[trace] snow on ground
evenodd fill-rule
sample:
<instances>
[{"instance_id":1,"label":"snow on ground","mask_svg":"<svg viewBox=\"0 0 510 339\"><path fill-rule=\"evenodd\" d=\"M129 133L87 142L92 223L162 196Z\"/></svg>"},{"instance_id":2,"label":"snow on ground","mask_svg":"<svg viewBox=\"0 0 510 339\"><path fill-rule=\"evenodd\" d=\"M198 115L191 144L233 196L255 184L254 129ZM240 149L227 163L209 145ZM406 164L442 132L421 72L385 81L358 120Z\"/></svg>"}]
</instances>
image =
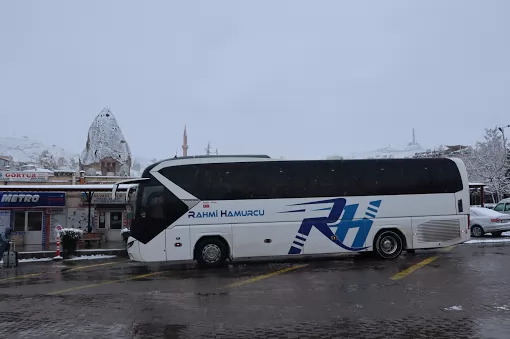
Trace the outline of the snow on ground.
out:
<instances>
[{"instance_id":1,"label":"snow on ground","mask_svg":"<svg viewBox=\"0 0 510 339\"><path fill-rule=\"evenodd\" d=\"M80 256L68 259L63 260L65 261L70 261L87 260L108 259L116 257L116 255L112 255L94 254L95 255L90 255ZM20 258L19 263L40 262L44 262L53 261L53 258L31 258L29 259L21 259ZM0 260L0 264L4 261Z\"/></svg>"},{"instance_id":2,"label":"snow on ground","mask_svg":"<svg viewBox=\"0 0 510 339\"><path fill-rule=\"evenodd\" d=\"M444 309L444 310L449 311L461 311L463 310L462 306L458 305L460 306L453 306L445 308Z\"/></svg>"},{"instance_id":3,"label":"snow on ground","mask_svg":"<svg viewBox=\"0 0 510 339\"><path fill-rule=\"evenodd\" d=\"M116 255L109 255L97 254L93 254L95 255L91 255L81 256L65 260L63 261L68 261L85 260L104 259L107 259L116 257Z\"/></svg>"},{"instance_id":4,"label":"snow on ground","mask_svg":"<svg viewBox=\"0 0 510 339\"><path fill-rule=\"evenodd\" d=\"M489 238L483 239L485 238L476 239L478 238L473 238L473 239L466 242L464 243L467 244L474 244L493 243L505 243L510 242L510 238Z\"/></svg>"},{"instance_id":5,"label":"snow on ground","mask_svg":"<svg viewBox=\"0 0 510 339\"><path fill-rule=\"evenodd\" d=\"M488 236L477 238L472 237L470 241L468 241L463 244L472 244L493 243L505 243L510 242L510 232L503 232L501 237L488 237Z\"/></svg>"}]
</instances>

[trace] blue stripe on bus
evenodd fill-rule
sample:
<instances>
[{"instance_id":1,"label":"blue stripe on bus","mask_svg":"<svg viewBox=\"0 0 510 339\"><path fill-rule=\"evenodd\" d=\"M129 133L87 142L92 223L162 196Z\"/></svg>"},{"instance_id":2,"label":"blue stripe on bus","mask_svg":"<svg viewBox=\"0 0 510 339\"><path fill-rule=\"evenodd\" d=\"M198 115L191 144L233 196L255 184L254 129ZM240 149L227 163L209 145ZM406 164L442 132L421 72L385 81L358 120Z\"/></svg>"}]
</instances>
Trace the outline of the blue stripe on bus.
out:
<instances>
[{"instance_id":1,"label":"blue stripe on bus","mask_svg":"<svg viewBox=\"0 0 510 339\"><path fill-rule=\"evenodd\" d=\"M298 210L293 210L289 211L277 212L280 213L289 213L300 212L304 212L307 210L305 209L302 209Z\"/></svg>"},{"instance_id":2,"label":"blue stripe on bus","mask_svg":"<svg viewBox=\"0 0 510 339\"><path fill-rule=\"evenodd\" d=\"M300 246L304 246L305 245L301 243L296 241L293 241L293 243Z\"/></svg>"},{"instance_id":3,"label":"blue stripe on bus","mask_svg":"<svg viewBox=\"0 0 510 339\"><path fill-rule=\"evenodd\" d=\"M365 215L370 216L368 217L375 218L376 216L376 215L366 212Z\"/></svg>"},{"instance_id":4,"label":"blue stripe on bus","mask_svg":"<svg viewBox=\"0 0 510 339\"><path fill-rule=\"evenodd\" d=\"M371 207L368 207L367 209L375 213L379 212L378 211L378 210Z\"/></svg>"},{"instance_id":5,"label":"blue stripe on bus","mask_svg":"<svg viewBox=\"0 0 510 339\"><path fill-rule=\"evenodd\" d=\"M371 201L369 204L375 207L380 207L381 201L382 200L377 200L375 201Z\"/></svg>"},{"instance_id":6,"label":"blue stripe on bus","mask_svg":"<svg viewBox=\"0 0 510 339\"><path fill-rule=\"evenodd\" d=\"M297 235L296 238L297 239L298 239L304 242L305 240L306 242L306 238L302 237Z\"/></svg>"}]
</instances>

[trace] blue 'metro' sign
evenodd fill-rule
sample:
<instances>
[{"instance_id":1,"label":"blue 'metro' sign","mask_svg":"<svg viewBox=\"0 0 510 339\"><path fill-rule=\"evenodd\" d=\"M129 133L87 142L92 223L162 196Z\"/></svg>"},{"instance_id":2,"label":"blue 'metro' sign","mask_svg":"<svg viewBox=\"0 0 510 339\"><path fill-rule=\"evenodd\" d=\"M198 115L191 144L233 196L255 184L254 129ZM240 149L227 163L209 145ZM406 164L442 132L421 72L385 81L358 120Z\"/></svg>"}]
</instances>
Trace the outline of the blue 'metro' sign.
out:
<instances>
[{"instance_id":1,"label":"blue 'metro' sign","mask_svg":"<svg viewBox=\"0 0 510 339\"><path fill-rule=\"evenodd\" d=\"M15 208L46 207L65 207L65 192L0 192L0 208Z\"/></svg>"}]
</instances>

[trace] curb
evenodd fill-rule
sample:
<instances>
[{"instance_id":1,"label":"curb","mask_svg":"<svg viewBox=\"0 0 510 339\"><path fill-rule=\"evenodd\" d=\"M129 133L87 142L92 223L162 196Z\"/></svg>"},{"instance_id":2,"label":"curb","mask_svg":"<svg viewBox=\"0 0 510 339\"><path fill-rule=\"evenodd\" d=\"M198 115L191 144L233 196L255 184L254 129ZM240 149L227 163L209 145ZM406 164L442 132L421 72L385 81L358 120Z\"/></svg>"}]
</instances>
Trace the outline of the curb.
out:
<instances>
[{"instance_id":1,"label":"curb","mask_svg":"<svg viewBox=\"0 0 510 339\"><path fill-rule=\"evenodd\" d=\"M127 250L124 248L120 249L97 249L77 250L75 256L94 255L102 254L107 255L114 255L122 257L128 257ZM31 259L35 258L36 259L51 258L55 257L56 253L55 251L36 251L30 252L18 252L18 259Z\"/></svg>"}]
</instances>

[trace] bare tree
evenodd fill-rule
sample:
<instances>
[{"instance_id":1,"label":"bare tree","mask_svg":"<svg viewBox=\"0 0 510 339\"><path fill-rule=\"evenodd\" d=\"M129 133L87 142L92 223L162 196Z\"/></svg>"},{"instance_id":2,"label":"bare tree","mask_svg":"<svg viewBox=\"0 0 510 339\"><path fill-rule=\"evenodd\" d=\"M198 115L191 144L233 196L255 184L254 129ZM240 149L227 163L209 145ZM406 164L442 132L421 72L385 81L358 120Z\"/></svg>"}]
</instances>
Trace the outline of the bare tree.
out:
<instances>
[{"instance_id":1,"label":"bare tree","mask_svg":"<svg viewBox=\"0 0 510 339\"><path fill-rule=\"evenodd\" d=\"M483 141L478 142L471 153L462 157L466 165L469 175L470 181L483 183L487 185L487 190L496 193L499 199L510 190L510 180L508 176L509 168L507 157L506 147L504 147L502 135L498 131L496 127L492 129L485 129L485 135Z\"/></svg>"},{"instance_id":2,"label":"bare tree","mask_svg":"<svg viewBox=\"0 0 510 339\"><path fill-rule=\"evenodd\" d=\"M48 150L44 150L39 156L38 158L38 162L43 168L52 170L57 168L57 163L54 158L52 154Z\"/></svg>"}]
</instances>

